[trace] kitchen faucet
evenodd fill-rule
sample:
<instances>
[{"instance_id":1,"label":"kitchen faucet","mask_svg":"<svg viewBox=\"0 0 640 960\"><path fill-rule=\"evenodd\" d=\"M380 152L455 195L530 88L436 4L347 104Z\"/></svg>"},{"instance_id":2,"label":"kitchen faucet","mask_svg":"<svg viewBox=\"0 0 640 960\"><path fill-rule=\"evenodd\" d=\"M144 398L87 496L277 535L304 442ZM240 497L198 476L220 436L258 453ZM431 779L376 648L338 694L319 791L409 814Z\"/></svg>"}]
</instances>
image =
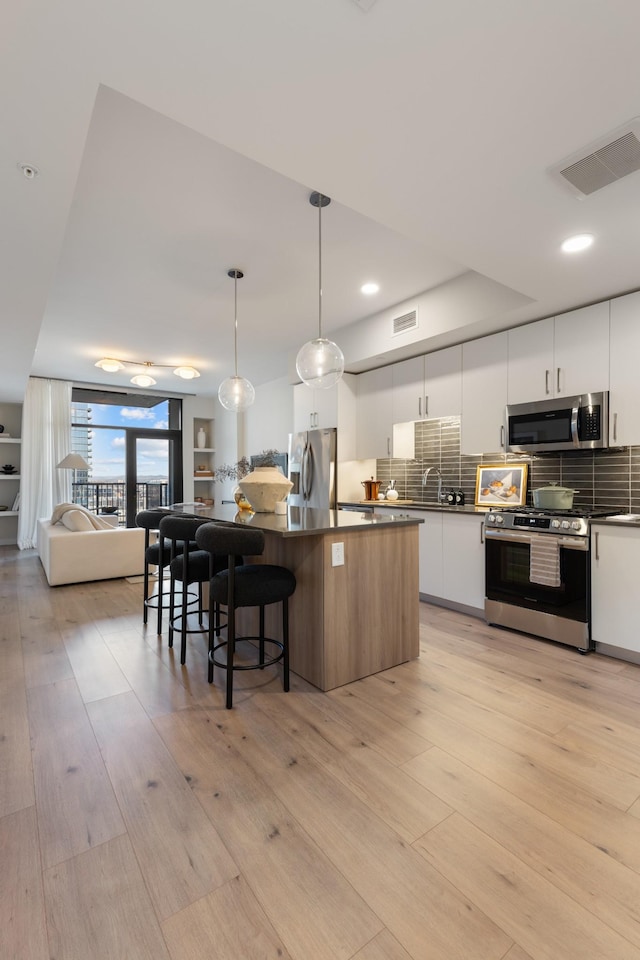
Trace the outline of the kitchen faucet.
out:
<instances>
[{"instance_id":1,"label":"kitchen faucet","mask_svg":"<svg viewBox=\"0 0 640 960\"><path fill-rule=\"evenodd\" d=\"M427 482L429 475L434 470L438 478L437 497L437 502L441 503L443 498L442 487L442 475L440 469L436 466L430 466L424 472L422 478L422 484L423 488L426 488Z\"/></svg>"}]
</instances>

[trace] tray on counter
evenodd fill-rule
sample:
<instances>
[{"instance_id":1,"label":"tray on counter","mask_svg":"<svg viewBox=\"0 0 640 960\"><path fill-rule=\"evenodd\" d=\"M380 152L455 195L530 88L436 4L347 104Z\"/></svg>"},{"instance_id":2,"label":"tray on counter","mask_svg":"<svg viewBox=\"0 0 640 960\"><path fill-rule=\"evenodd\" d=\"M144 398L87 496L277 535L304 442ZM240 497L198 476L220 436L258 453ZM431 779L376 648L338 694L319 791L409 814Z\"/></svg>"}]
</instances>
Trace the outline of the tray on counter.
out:
<instances>
[{"instance_id":1,"label":"tray on counter","mask_svg":"<svg viewBox=\"0 0 640 960\"><path fill-rule=\"evenodd\" d=\"M412 500L403 500L399 499L393 500L377 500L361 500L357 502L370 505L374 504L391 506L396 505L404 505L413 504L416 502Z\"/></svg>"}]
</instances>

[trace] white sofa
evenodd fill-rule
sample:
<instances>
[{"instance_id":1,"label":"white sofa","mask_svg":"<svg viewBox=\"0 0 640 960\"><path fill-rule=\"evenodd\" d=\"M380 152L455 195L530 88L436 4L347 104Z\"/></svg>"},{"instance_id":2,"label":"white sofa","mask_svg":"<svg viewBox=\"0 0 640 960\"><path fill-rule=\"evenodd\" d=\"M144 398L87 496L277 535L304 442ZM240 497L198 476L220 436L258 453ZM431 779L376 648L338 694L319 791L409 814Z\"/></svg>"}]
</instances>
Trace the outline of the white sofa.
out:
<instances>
[{"instance_id":1,"label":"white sofa","mask_svg":"<svg viewBox=\"0 0 640 960\"><path fill-rule=\"evenodd\" d=\"M60 523L53 523L48 519L39 519L38 524L38 553L50 586L140 575L144 571L144 530L140 528L117 528L82 530L71 530Z\"/></svg>"}]
</instances>

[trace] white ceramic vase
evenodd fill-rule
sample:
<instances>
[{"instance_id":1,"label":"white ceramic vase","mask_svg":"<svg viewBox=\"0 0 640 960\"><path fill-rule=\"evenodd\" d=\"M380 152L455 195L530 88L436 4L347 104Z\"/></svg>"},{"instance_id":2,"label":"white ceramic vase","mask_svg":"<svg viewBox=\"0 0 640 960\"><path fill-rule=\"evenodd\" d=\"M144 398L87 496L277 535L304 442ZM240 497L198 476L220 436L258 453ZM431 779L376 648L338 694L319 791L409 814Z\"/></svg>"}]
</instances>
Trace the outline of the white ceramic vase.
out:
<instances>
[{"instance_id":1,"label":"white ceramic vase","mask_svg":"<svg viewBox=\"0 0 640 960\"><path fill-rule=\"evenodd\" d=\"M256 467L254 471L239 481L238 485L256 513L275 513L275 504L284 500L289 493L293 485L280 471L277 467Z\"/></svg>"},{"instance_id":2,"label":"white ceramic vase","mask_svg":"<svg viewBox=\"0 0 640 960\"><path fill-rule=\"evenodd\" d=\"M204 449L206 446L206 435L204 429L200 428L197 434L197 447L200 449Z\"/></svg>"}]
</instances>

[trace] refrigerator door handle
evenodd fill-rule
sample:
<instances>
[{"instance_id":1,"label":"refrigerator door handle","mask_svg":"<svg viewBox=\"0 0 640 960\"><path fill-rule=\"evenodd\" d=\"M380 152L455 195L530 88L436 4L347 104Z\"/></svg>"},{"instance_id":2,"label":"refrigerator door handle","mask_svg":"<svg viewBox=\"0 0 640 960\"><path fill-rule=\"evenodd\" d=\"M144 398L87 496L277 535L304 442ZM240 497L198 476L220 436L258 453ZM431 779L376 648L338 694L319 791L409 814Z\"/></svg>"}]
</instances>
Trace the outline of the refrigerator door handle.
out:
<instances>
[{"instance_id":1,"label":"refrigerator door handle","mask_svg":"<svg viewBox=\"0 0 640 960\"><path fill-rule=\"evenodd\" d=\"M304 449L301 462L301 480L302 496L305 501L309 498L310 490L310 448L307 442Z\"/></svg>"},{"instance_id":2,"label":"refrigerator door handle","mask_svg":"<svg viewBox=\"0 0 640 960\"><path fill-rule=\"evenodd\" d=\"M309 500L311 497L313 482L313 457L311 448L309 445L305 452L305 499Z\"/></svg>"}]
</instances>

